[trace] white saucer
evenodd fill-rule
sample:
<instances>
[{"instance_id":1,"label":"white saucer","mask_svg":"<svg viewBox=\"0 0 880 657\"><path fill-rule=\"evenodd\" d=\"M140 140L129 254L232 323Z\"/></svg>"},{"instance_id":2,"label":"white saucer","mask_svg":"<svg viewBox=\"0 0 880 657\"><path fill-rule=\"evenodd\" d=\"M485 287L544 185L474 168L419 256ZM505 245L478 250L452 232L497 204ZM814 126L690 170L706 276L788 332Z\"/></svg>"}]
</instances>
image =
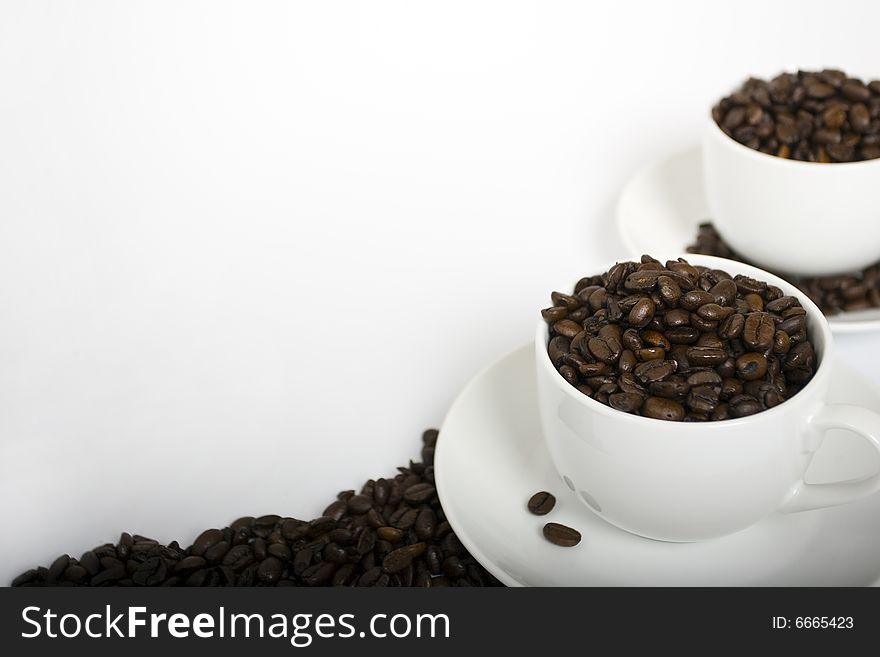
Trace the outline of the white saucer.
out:
<instances>
[{"instance_id":1,"label":"white saucer","mask_svg":"<svg viewBox=\"0 0 880 657\"><path fill-rule=\"evenodd\" d=\"M442 426L435 459L435 474L439 496L448 519L464 546L496 577L509 586L853 586L880 585L880 494L850 505L796 514L775 514L737 534L701 543L673 544L641 538L613 527L587 509L566 487L553 468L541 436L535 398L533 346L526 346L508 355L478 374L457 397ZM842 432L830 432L807 473L812 483L865 476L880 467L876 453L861 438ZM834 363L831 401L858 403L880 411L880 392L861 375L839 361ZM583 533L582 543L572 549L555 546L544 539L540 529L549 521L570 525ZM525 507L530 495L544 489L557 496L557 507L545 517L534 516Z\"/></svg>"},{"instance_id":2,"label":"white saucer","mask_svg":"<svg viewBox=\"0 0 880 657\"><path fill-rule=\"evenodd\" d=\"M618 201L616 213L619 232L628 252L632 254L681 252L696 239L698 225L710 219L711 215L704 198L700 149L694 148L641 170L626 185ZM871 309L828 317L831 328L836 333L871 331L880 329L880 309Z\"/></svg>"}]
</instances>

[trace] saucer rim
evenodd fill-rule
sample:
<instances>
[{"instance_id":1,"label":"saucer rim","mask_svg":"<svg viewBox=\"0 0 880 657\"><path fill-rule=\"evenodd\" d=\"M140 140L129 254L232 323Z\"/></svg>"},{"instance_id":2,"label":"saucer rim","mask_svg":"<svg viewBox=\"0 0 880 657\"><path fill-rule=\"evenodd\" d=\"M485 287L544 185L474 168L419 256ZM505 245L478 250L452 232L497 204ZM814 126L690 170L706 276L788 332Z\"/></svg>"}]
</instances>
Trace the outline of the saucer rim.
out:
<instances>
[{"instance_id":1,"label":"saucer rim","mask_svg":"<svg viewBox=\"0 0 880 657\"><path fill-rule=\"evenodd\" d=\"M444 448L443 433L449 419L476 386L482 383L484 378L494 369L523 352L530 352L534 345L530 342L507 352L478 370L461 389L447 412L440 426L440 438L435 449L435 484L438 496L447 520L458 538L471 555L500 582L509 587L524 587L529 586L512 578L503 568L499 567L473 539L458 519L455 505L451 505L445 491L448 479L445 474L449 467L443 465L447 460L446 454L448 450ZM865 378L870 387L872 393L877 399L880 406L880 386ZM851 370L854 368L835 355L832 366L839 365ZM862 586L868 587L880 587L880 574L876 579ZM741 586L767 586L767 584L742 584ZM575 585L570 586L576 588L590 587L590 585ZM758 522L767 522L773 514ZM633 586L628 584L618 584L619 587ZM691 585L673 585L677 586L693 586ZM716 585L706 584L711 587Z\"/></svg>"}]
</instances>

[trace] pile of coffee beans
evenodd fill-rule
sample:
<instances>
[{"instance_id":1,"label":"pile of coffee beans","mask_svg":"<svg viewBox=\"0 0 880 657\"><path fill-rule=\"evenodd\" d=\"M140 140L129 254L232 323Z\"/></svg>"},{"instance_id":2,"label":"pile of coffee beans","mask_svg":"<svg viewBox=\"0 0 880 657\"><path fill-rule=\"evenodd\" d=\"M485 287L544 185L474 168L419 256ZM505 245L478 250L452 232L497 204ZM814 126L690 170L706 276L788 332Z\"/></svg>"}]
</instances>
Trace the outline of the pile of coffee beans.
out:
<instances>
[{"instance_id":1,"label":"pile of coffee beans","mask_svg":"<svg viewBox=\"0 0 880 657\"><path fill-rule=\"evenodd\" d=\"M750 148L769 154L789 159L825 163L867 160L880 157L880 79L866 83L841 71L829 69L815 72L783 73L768 81L750 77L735 93L720 100L712 109L713 119L727 135Z\"/></svg>"},{"instance_id":2,"label":"pile of coffee beans","mask_svg":"<svg viewBox=\"0 0 880 657\"><path fill-rule=\"evenodd\" d=\"M731 276L724 271L691 265L684 258L663 263L649 256L642 256L641 262L619 262L604 274L582 278L570 294L555 291L551 294L552 306L541 311L550 331L548 355L563 378L582 393L617 410L657 419L677 421L708 421L742 417L766 410L793 396L811 379L818 361L807 333L806 312L795 297L786 295L777 287L744 275Z\"/></svg>"},{"instance_id":3,"label":"pile of coffee beans","mask_svg":"<svg viewBox=\"0 0 880 657\"><path fill-rule=\"evenodd\" d=\"M320 517L308 521L274 515L240 518L227 527L207 529L185 550L175 541L166 546L146 537L123 533L116 544L107 543L84 553L78 560L62 554L49 566L29 570L13 580L12 586L305 586L408 587L497 586L502 585L465 550L446 520L434 487L433 454L439 432L429 429L423 433L422 461L399 468L397 476L367 481L358 494L353 490L342 491Z\"/></svg>"},{"instance_id":4,"label":"pile of coffee beans","mask_svg":"<svg viewBox=\"0 0 880 657\"><path fill-rule=\"evenodd\" d=\"M827 316L846 311L854 311L880 307L880 262L854 274L804 278L786 276L785 278L804 292ZM717 256L744 262L749 262L734 252L723 240L711 223L703 223L699 227L695 243L687 248L687 252L700 254Z\"/></svg>"}]
</instances>

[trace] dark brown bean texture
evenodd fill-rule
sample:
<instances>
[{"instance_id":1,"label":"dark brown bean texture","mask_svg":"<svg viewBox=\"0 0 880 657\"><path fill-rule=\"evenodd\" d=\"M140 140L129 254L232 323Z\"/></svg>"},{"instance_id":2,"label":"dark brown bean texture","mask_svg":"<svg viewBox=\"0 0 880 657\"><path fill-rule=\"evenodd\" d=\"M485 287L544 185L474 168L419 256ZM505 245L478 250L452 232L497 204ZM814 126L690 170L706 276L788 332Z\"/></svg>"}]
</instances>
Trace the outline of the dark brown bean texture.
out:
<instances>
[{"instance_id":1,"label":"dark brown bean texture","mask_svg":"<svg viewBox=\"0 0 880 657\"><path fill-rule=\"evenodd\" d=\"M529 500L527 506L530 512L539 516L548 514L554 507L556 503L556 498L550 493L545 491L541 491L534 494Z\"/></svg>"},{"instance_id":2,"label":"dark brown bean texture","mask_svg":"<svg viewBox=\"0 0 880 657\"><path fill-rule=\"evenodd\" d=\"M572 547L577 545L581 540L581 533L570 527L560 524L551 522L546 524L543 528L543 535L550 542L563 547Z\"/></svg>"},{"instance_id":3,"label":"dark brown bean texture","mask_svg":"<svg viewBox=\"0 0 880 657\"><path fill-rule=\"evenodd\" d=\"M140 535L123 533L117 545L106 543L84 553L78 560L64 553L45 568L30 569L14 579L14 586L378 586L497 586L501 584L464 549L451 529L435 492L432 457L439 436L436 430L424 431L421 451L430 458L399 468L396 476L368 481L357 495L354 490L342 491L320 517L308 521L272 514L236 519L229 527L204 530L186 550L175 541L166 546ZM542 508L550 504L545 498Z\"/></svg>"}]
</instances>

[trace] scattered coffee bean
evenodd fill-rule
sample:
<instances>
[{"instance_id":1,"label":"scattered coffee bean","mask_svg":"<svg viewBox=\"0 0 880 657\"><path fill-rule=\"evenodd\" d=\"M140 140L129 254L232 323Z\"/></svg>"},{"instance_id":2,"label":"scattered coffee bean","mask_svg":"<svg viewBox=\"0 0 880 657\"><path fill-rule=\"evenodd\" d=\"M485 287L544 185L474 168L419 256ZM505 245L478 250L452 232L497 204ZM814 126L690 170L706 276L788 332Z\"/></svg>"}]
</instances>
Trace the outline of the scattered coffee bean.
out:
<instances>
[{"instance_id":1,"label":"scattered coffee bean","mask_svg":"<svg viewBox=\"0 0 880 657\"><path fill-rule=\"evenodd\" d=\"M166 546L143 536L123 533L117 545L108 543L86 552L78 559L62 554L47 568L30 569L13 580L12 586L423 586L500 586L499 582L478 564L452 532L436 494L433 476L433 451L439 435L435 429L423 433L423 462L403 466L395 477L368 481L359 492L343 490L321 516L310 521L276 515L238 518L228 528L204 530L186 550L174 542ZM557 295L559 303L573 304L569 298Z\"/></svg>"},{"instance_id":2,"label":"scattered coffee bean","mask_svg":"<svg viewBox=\"0 0 880 657\"><path fill-rule=\"evenodd\" d=\"M816 365L806 328L806 312L795 297L784 295L780 289L750 277L692 265L683 259L663 263L644 255L639 262L616 263L606 274L582 278L574 295L551 294L551 299L558 307L563 297L571 326L547 318L550 331L548 355L563 378L582 393L621 412L670 421L708 421L739 417L772 407L797 393L811 378ZM752 381L769 386L768 390L746 391L750 398L733 401ZM793 353L797 344L809 345L809 350ZM582 310L580 321L570 319Z\"/></svg>"},{"instance_id":3,"label":"scattered coffee bean","mask_svg":"<svg viewBox=\"0 0 880 657\"><path fill-rule=\"evenodd\" d=\"M534 514L539 516L548 514L554 507L556 503L556 498L550 493L545 491L541 491L534 494L528 501L528 509Z\"/></svg>"},{"instance_id":4,"label":"scattered coffee bean","mask_svg":"<svg viewBox=\"0 0 880 657\"><path fill-rule=\"evenodd\" d=\"M560 524L551 522L543 526L543 536L550 542L563 547L572 547L578 544L581 540L581 534L576 530L570 527Z\"/></svg>"},{"instance_id":5,"label":"scattered coffee bean","mask_svg":"<svg viewBox=\"0 0 880 657\"><path fill-rule=\"evenodd\" d=\"M834 315L842 312L880 307L880 262L861 271L846 275L797 278L785 277L804 292L820 309L826 315ZM700 225L695 243L687 248L688 252L722 257L748 263L748 260L733 252L709 222ZM742 329L742 320L735 319L738 315L733 315L719 326L719 335L730 338L739 337L737 331ZM791 308L793 297L783 296L766 304L765 310L778 316ZM786 345L793 335L786 333L779 335L780 325L775 325L777 332L773 337L774 345L773 350L775 354L785 353ZM875 157L880 157L879 150Z\"/></svg>"},{"instance_id":6,"label":"scattered coffee bean","mask_svg":"<svg viewBox=\"0 0 880 657\"><path fill-rule=\"evenodd\" d=\"M770 155L791 159L821 163L848 162L880 158L880 81L865 83L840 71L827 69L822 71L801 71L781 74L769 81L753 78L746 80L736 92L722 99L712 109L712 118L728 136L748 147Z\"/></svg>"}]
</instances>

